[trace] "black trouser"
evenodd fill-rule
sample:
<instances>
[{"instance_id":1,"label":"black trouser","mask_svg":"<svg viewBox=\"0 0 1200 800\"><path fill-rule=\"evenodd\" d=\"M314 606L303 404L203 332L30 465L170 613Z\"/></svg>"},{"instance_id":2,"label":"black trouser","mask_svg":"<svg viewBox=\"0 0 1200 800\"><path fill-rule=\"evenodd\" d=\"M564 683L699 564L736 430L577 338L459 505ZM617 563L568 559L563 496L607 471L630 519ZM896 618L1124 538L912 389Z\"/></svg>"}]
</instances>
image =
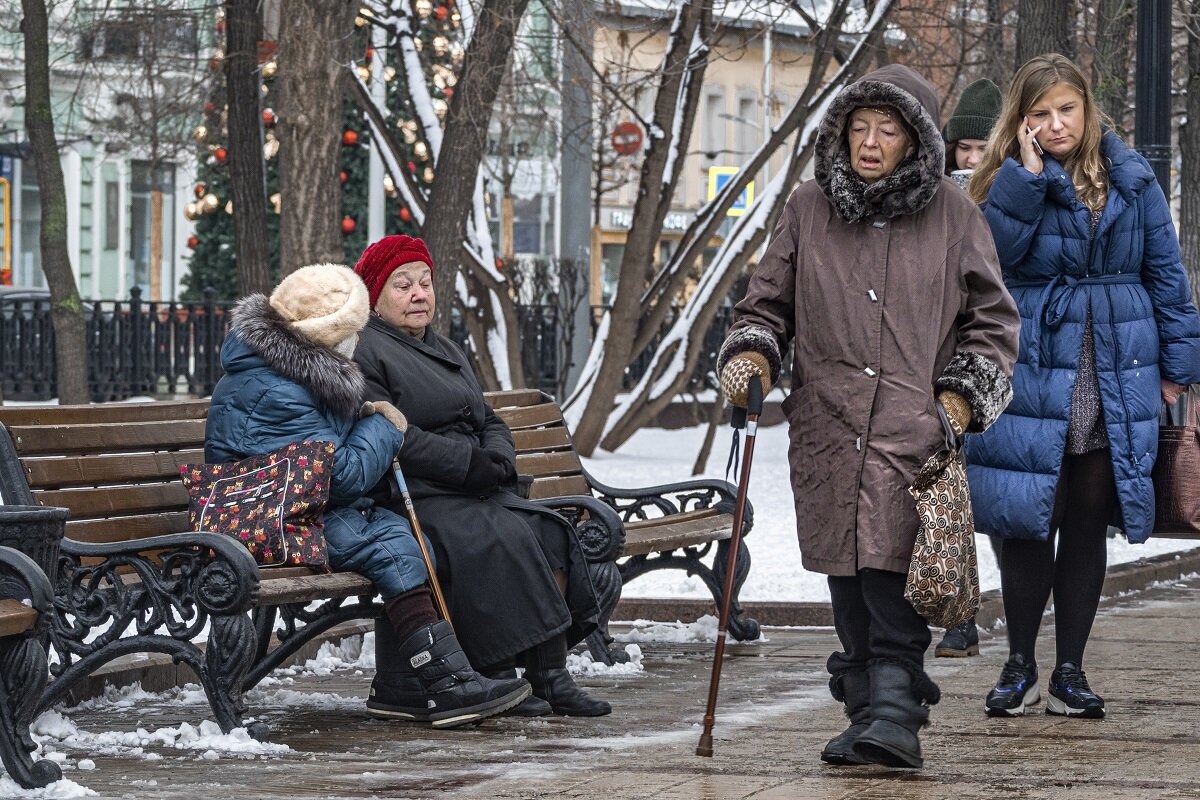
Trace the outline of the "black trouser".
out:
<instances>
[{"instance_id":1,"label":"black trouser","mask_svg":"<svg viewBox=\"0 0 1200 800\"><path fill-rule=\"evenodd\" d=\"M1106 530L1118 500L1109 448L1080 455L1065 455L1056 491L1049 535L1046 541L1006 539L1001 552L1001 582L1008 632L1010 653L1020 653L1029 661L1035 661L1035 645L1042 616L1052 592L1054 599L1057 665L1069 661L1081 666L1085 648L1096 613L1106 571L1107 553ZM1059 543L1055 549L1055 532Z\"/></svg>"},{"instance_id":2,"label":"black trouser","mask_svg":"<svg viewBox=\"0 0 1200 800\"><path fill-rule=\"evenodd\" d=\"M829 576L834 625L844 652L834 652L828 659L828 668L831 674L866 668L871 661L882 659L903 663L919 673L923 671L924 655L932 639L927 623L904 596L906 574L873 569L863 569L855 576Z\"/></svg>"}]
</instances>

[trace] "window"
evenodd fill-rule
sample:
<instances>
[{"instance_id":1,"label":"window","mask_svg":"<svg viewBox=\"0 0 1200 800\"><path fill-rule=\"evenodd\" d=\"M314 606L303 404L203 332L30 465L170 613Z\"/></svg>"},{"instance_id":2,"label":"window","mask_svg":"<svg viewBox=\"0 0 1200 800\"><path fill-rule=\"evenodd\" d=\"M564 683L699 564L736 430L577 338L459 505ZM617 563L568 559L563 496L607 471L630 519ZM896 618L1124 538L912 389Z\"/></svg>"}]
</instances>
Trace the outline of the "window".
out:
<instances>
[{"instance_id":1,"label":"window","mask_svg":"<svg viewBox=\"0 0 1200 800\"><path fill-rule=\"evenodd\" d=\"M129 61L139 59L147 52L169 54L195 54L198 50L197 21L193 14L162 8L147 11L123 10L118 15L96 19L82 34L80 45L84 58L114 61Z\"/></svg>"},{"instance_id":2,"label":"window","mask_svg":"<svg viewBox=\"0 0 1200 800\"><path fill-rule=\"evenodd\" d=\"M119 234L120 200L119 185L114 181L106 181L104 186L105 200L105 220L103 248L110 251L118 249Z\"/></svg>"},{"instance_id":3,"label":"window","mask_svg":"<svg viewBox=\"0 0 1200 800\"><path fill-rule=\"evenodd\" d=\"M726 116L724 95L720 89L709 90L705 93L702 146L705 156L711 160L722 160L726 146Z\"/></svg>"},{"instance_id":4,"label":"window","mask_svg":"<svg viewBox=\"0 0 1200 800\"><path fill-rule=\"evenodd\" d=\"M734 123L735 127L735 146L737 161L744 161L758 146L760 142L759 137L761 125L758 99L752 96L741 96L738 100L738 107L737 118Z\"/></svg>"}]
</instances>

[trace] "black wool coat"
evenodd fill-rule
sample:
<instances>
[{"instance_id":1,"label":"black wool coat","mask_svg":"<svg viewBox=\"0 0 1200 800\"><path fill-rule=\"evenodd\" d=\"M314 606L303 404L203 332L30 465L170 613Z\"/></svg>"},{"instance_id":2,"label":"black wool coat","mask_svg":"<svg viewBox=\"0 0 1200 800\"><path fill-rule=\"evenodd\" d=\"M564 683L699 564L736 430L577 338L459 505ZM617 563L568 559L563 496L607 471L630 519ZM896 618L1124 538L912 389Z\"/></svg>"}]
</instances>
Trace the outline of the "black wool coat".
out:
<instances>
[{"instance_id":1,"label":"black wool coat","mask_svg":"<svg viewBox=\"0 0 1200 800\"><path fill-rule=\"evenodd\" d=\"M422 340L408 335L373 315L361 333L354 357L367 381L366 400L390 400L409 420L404 444L398 456L422 528L434 545L437 569L460 643L476 669L500 663L562 632L573 645L597 627L599 607L573 527L559 515L504 488L492 492L468 493L463 487L473 446L503 454L515 466L515 451L510 430L485 402L481 387L464 353L452 341L428 328ZM566 597L556 586L553 570L567 572ZM389 506L403 515L403 504L395 497Z\"/></svg>"}]
</instances>

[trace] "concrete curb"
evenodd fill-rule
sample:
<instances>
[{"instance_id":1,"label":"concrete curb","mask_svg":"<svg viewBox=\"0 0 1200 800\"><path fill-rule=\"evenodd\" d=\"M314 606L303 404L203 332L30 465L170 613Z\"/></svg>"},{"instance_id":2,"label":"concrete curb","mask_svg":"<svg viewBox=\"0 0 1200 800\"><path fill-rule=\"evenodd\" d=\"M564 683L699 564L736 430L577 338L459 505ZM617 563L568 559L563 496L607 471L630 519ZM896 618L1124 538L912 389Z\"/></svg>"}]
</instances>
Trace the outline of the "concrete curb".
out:
<instances>
[{"instance_id":1,"label":"concrete curb","mask_svg":"<svg viewBox=\"0 0 1200 800\"><path fill-rule=\"evenodd\" d=\"M1188 552L1170 553L1110 567L1107 574L1102 595L1106 598L1144 588L1156 582L1176 579L1183 575L1200 571L1200 549ZM694 621L703 615L716 613L712 602L698 599L672 599L622 598L613 616L614 620ZM778 626L833 626L830 604L805 602L751 602L742 603L746 615L763 625ZM980 627L991 627L1004 617L1001 595L997 589L982 593L980 610L975 619Z\"/></svg>"}]
</instances>

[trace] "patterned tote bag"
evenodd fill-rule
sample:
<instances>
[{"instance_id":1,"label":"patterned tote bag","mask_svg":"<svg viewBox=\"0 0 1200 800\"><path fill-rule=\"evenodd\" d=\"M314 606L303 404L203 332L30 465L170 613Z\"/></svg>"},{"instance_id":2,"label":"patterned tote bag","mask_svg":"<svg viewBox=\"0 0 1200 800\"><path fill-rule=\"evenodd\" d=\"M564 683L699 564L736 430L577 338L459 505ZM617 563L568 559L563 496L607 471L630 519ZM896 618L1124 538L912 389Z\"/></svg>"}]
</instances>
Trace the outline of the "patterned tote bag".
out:
<instances>
[{"instance_id":1,"label":"patterned tote bag","mask_svg":"<svg viewBox=\"0 0 1200 800\"><path fill-rule=\"evenodd\" d=\"M179 469L188 495L191 529L231 536L242 542L262 567L283 566L305 566L327 570L327 554L323 531L323 512L328 500L335 446L333 442L313 441L291 444L265 454L234 462L215 464L185 465Z\"/></svg>"},{"instance_id":2,"label":"patterned tote bag","mask_svg":"<svg viewBox=\"0 0 1200 800\"><path fill-rule=\"evenodd\" d=\"M939 403L938 409L946 435L946 446L928 459L909 489L915 500L920 523L906 582L905 596L930 624L944 628L951 628L975 616L980 604L980 596L975 545L975 529L965 466L957 436Z\"/></svg>"}]
</instances>

